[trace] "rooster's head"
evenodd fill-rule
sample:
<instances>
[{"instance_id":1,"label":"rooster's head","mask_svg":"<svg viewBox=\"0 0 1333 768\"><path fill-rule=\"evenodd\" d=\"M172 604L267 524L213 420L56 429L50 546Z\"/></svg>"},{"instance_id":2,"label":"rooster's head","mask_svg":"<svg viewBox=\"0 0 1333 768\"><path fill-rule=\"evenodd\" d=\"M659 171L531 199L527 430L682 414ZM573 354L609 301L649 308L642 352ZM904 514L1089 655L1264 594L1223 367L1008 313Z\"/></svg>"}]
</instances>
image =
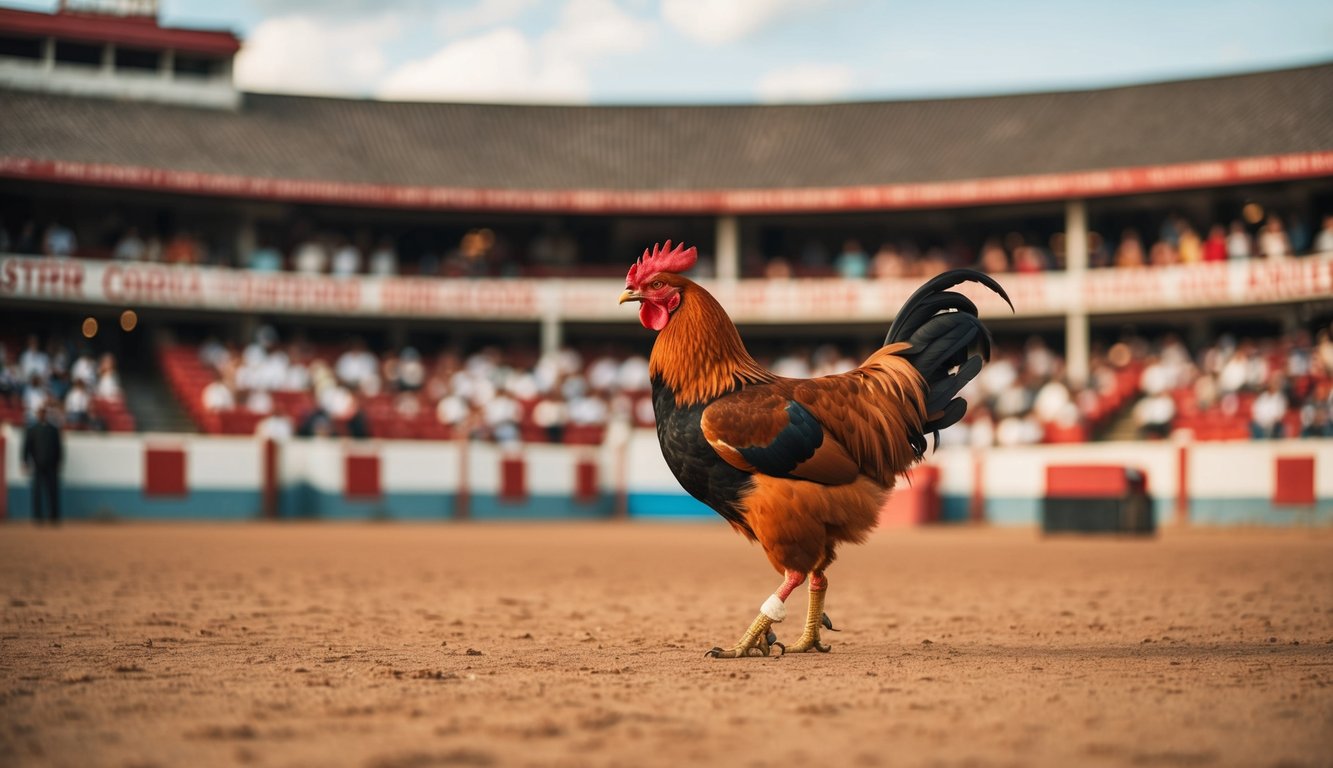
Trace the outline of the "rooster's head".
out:
<instances>
[{"instance_id":1,"label":"rooster's head","mask_svg":"<svg viewBox=\"0 0 1333 768\"><path fill-rule=\"evenodd\" d=\"M682 245L675 246L668 240L664 245L655 245L651 250L645 250L642 256L629 270L626 280L626 290L620 295L620 303L631 301L641 302L640 320L645 327L659 332L666 327L671 315L681 305L681 293L690 282L680 275L693 267L697 259L697 252L694 247L686 248Z\"/></svg>"}]
</instances>

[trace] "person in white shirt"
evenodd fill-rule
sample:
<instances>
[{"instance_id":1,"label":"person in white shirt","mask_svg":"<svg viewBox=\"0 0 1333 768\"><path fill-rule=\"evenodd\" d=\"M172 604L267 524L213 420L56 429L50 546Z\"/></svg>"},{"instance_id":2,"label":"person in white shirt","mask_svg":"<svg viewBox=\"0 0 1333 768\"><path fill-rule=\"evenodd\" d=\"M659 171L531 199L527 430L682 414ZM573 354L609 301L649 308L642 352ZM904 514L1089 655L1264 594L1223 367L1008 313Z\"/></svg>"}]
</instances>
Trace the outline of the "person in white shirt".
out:
<instances>
[{"instance_id":1,"label":"person in white shirt","mask_svg":"<svg viewBox=\"0 0 1333 768\"><path fill-rule=\"evenodd\" d=\"M1333 214L1323 216L1323 225L1314 242L1314 252L1324 254L1329 253L1333 253Z\"/></svg>"},{"instance_id":2,"label":"person in white shirt","mask_svg":"<svg viewBox=\"0 0 1333 768\"><path fill-rule=\"evenodd\" d=\"M109 353L104 353L101 357L95 393L96 397L108 400L119 400L121 396L121 389L114 356Z\"/></svg>"},{"instance_id":3,"label":"person in white shirt","mask_svg":"<svg viewBox=\"0 0 1333 768\"><path fill-rule=\"evenodd\" d=\"M201 395L201 403L206 411L213 412L234 410L235 406L235 396L230 386L220 376L205 387Z\"/></svg>"},{"instance_id":4,"label":"person in white shirt","mask_svg":"<svg viewBox=\"0 0 1333 768\"><path fill-rule=\"evenodd\" d=\"M142 261L145 257L147 249L146 243L139 236L137 228L129 227L114 248L113 255L115 259L122 260Z\"/></svg>"},{"instance_id":5,"label":"person in white shirt","mask_svg":"<svg viewBox=\"0 0 1333 768\"><path fill-rule=\"evenodd\" d=\"M20 375L25 379L30 379L34 374L44 381L51 375L51 357L41 348L37 335L29 335L27 342L27 346L24 352L20 355L19 362Z\"/></svg>"},{"instance_id":6,"label":"person in white shirt","mask_svg":"<svg viewBox=\"0 0 1333 768\"><path fill-rule=\"evenodd\" d=\"M307 274L323 274L328 272L329 262L329 254L323 243L316 239L310 239L298 245L293 258L293 266L296 272Z\"/></svg>"},{"instance_id":7,"label":"person in white shirt","mask_svg":"<svg viewBox=\"0 0 1333 768\"><path fill-rule=\"evenodd\" d=\"M362 254L353 243L347 241L343 241L335 247L331 260L331 273L335 276L353 276L361 272Z\"/></svg>"},{"instance_id":8,"label":"person in white shirt","mask_svg":"<svg viewBox=\"0 0 1333 768\"><path fill-rule=\"evenodd\" d=\"M91 405L91 399L87 387L83 381L75 380L72 384L65 398L64 407L66 421L69 426L80 427L87 425L89 421Z\"/></svg>"},{"instance_id":9,"label":"person in white shirt","mask_svg":"<svg viewBox=\"0 0 1333 768\"><path fill-rule=\"evenodd\" d=\"M369 273L378 276L390 276L398 274L398 256L393 246L392 241L386 238L380 241L378 245L369 258Z\"/></svg>"},{"instance_id":10,"label":"person in white shirt","mask_svg":"<svg viewBox=\"0 0 1333 768\"><path fill-rule=\"evenodd\" d=\"M1251 430L1254 437L1258 439L1283 437L1283 420L1288 409L1288 402L1279 379L1274 376L1265 391L1256 397L1251 410Z\"/></svg>"},{"instance_id":11,"label":"person in white shirt","mask_svg":"<svg viewBox=\"0 0 1333 768\"><path fill-rule=\"evenodd\" d=\"M73 231L58 222L52 222L46 230L43 241L43 249L45 254L49 256L64 257L72 256L77 249L77 241Z\"/></svg>"}]
</instances>

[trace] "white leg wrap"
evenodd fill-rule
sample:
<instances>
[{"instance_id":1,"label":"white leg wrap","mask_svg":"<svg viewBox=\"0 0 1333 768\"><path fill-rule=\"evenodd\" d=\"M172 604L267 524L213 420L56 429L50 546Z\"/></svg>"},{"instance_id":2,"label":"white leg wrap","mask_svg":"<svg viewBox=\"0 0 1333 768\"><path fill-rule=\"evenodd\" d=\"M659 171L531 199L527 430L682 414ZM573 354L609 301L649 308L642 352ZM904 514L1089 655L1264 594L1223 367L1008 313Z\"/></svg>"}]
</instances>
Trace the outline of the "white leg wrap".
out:
<instances>
[{"instance_id":1,"label":"white leg wrap","mask_svg":"<svg viewBox=\"0 0 1333 768\"><path fill-rule=\"evenodd\" d=\"M786 615L786 611L784 603L776 593L771 595L763 604L760 609L762 613L770 618L774 623L783 621Z\"/></svg>"}]
</instances>

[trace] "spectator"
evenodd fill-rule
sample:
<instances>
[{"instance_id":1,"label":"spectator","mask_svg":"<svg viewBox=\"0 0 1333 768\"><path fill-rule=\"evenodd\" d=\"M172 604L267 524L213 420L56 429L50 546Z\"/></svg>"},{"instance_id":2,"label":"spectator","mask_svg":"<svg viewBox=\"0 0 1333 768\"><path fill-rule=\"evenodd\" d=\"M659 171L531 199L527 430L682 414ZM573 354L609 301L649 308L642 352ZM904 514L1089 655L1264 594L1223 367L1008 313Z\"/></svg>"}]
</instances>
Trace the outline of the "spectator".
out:
<instances>
[{"instance_id":1,"label":"spectator","mask_svg":"<svg viewBox=\"0 0 1333 768\"><path fill-rule=\"evenodd\" d=\"M1167 392L1163 391L1146 396L1134 405L1133 417L1141 437L1150 438L1164 438L1169 434L1176 415L1175 402Z\"/></svg>"},{"instance_id":2,"label":"spectator","mask_svg":"<svg viewBox=\"0 0 1333 768\"><path fill-rule=\"evenodd\" d=\"M835 262L835 268L840 276L845 279L860 280L867 276L869 268L869 258L858 240L850 239L844 242L842 249Z\"/></svg>"},{"instance_id":3,"label":"spectator","mask_svg":"<svg viewBox=\"0 0 1333 768\"><path fill-rule=\"evenodd\" d=\"M79 357L75 357L75 363L69 367L69 384L83 383L85 388L91 389L97 385L97 363L92 358L92 353L86 349L79 353Z\"/></svg>"},{"instance_id":4,"label":"spectator","mask_svg":"<svg viewBox=\"0 0 1333 768\"><path fill-rule=\"evenodd\" d=\"M1202 248L1202 258L1205 263L1215 263L1227 261L1228 255L1226 231L1221 224L1215 224L1210 228L1208 237L1204 242Z\"/></svg>"},{"instance_id":5,"label":"spectator","mask_svg":"<svg viewBox=\"0 0 1333 768\"><path fill-rule=\"evenodd\" d=\"M45 231L42 243L43 253L48 256L61 257L68 257L73 255L77 249L77 242L74 232L69 228L56 221L52 221Z\"/></svg>"},{"instance_id":6,"label":"spectator","mask_svg":"<svg viewBox=\"0 0 1333 768\"><path fill-rule=\"evenodd\" d=\"M72 384L67 393L64 400L64 412L67 426L79 428L90 426L92 401L84 381L75 380Z\"/></svg>"},{"instance_id":7,"label":"spectator","mask_svg":"<svg viewBox=\"0 0 1333 768\"><path fill-rule=\"evenodd\" d=\"M296 272L306 274L322 274L327 272L329 267L329 254L324 244L318 238L310 238L298 245L293 256L293 266Z\"/></svg>"},{"instance_id":8,"label":"spectator","mask_svg":"<svg viewBox=\"0 0 1333 768\"><path fill-rule=\"evenodd\" d=\"M1333 214L1323 216L1323 226L1314 241L1313 249L1315 253L1326 254L1333 253Z\"/></svg>"},{"instance_id":9,"label":"spectator","mask_svg":"<svg viewBox=\"0 0 1333 768\"><path fill-rule=\"evenodd\" d=\"M27 384L24 389L22 397L25 415L25 419L30 423L39 418L38 414L46 408L50 398L43 379L35 373L29 376Z\"/></svg>"},{"instance_id":10,"label":"spectator","mask_svg":"<svg viewBox=\"0 0 1333 768\"><path fill-rule=\"evenodd\" d=\"M25 430L22 451L24 469L31 474L32 517L35 524L42 524L44 517L44 508L49 509L49 520L52 525L58 525L60 521L60 486L59 475L63 457L63 444L59 428L50 422L46 405L42 405L36 413L34 421Z\"/></svg>"},{"instance_id":11,"label":"spectator","mask_svg":"<svg viewBox=\"0 0 1333 768\"><path fill-rule=\"evenodd\" d=\"M230 411L236 408L236 402L232 387L228 384L222 375L218 374L203 390L201 396L201 403L205 411L214 413L224 411Z\"/></svg>"},{"instance_id":12,"label":"spectator","mask_svg":"<svg viewBox=\"0 0 1333 768\"><path fill-rule=\"evenodd\" d=\"M426 371L419 352L414 347L406 347L403 351L398 365L396 385L400 390L414 392L420 390L424 386L426 378Z\"/></svg>"},{"instance_id":13,"label":"spectator","mask_svg":"<svg viewBox=\"0 0 1333 768\"><path fill-rule=\"evenodd\" d=\"M101 357L98 370L98 377L95 392L95 397L106 400L119 400L121 396L121 388L114 355L105 352Z\"/></svg>"},{"instance_id":14,"label":"spectator","mask_svg":"<svg viewBox=\"0 0 1333 768\"><path fill-rule=\"evenodd\" d=\"M391 239L382 238L369 258L369 274L377 276L391 276L398 274L398 256Z\"/></svg>"},{"instance_id":15,"label":"spectator","mask_svg":"<svg viewBox=\"0 0 1333 768\"><path fill-rule=\"evenodd\" d=\"M896 247L889 242L881 245L874 258L872 265L873 275L879 279L904 277L906 271L906 266L902 256Z\"/></svg>"},{"instance_id":16,"label":"spectator","mask_svg":"<svg viewBox=\"0 0 1333 768\"><path fill-rule=\"evenodd\" d=\"M436 412L437 419L441 424L452 427L457 427L463 424L469 415L470 409L466 401L461 397L452 394L441 398L437 403Z\"/></svg>"},{"instance_id":17,"label":"spectator","mask_svg":"<svg viewBox=\"0 0 1333 768\"><path fill-rule=\"evenodd\" d=\"M353 340L350 348L341 354L335 364L335 373L339 381L351 389L367 392L378 392L381 387L378 371L378 362L375 357L369 350L364 339L358 337Z\"/></svg>"},{"instance_id":18,"label":"spectator","mask_svg":"<svg viewBox=\"0 0 1333 768\"><path fill-rule=\"evenodd\" d=\"M793 276L793 272L789 263L784 257L778 256L771 259L766 263L764 276L768 279L788 279Z\"/></svg>"},{"instance_id":19,"label":"spectator","mask_svg":"<svg viewBox=\"0 0 1333 768\"><path fill-rule=\"evenodd\" d=\"M1282 390L1281 378L1275 375L1270 381L1267 388L1255 400L1251 409L1251 433L1256 439L1281 438L1284 434L1284 420L1288 406L1288 401Z\"/></svg>"},{"instance_id":20,"label":"spectator","mask_svg":"<svg viewBox=\"0 0 1333 768\"><path fill-rule=\"evenodd\" d=\"M166 263L178 265L199 265L202 261L202 250L199 243L187 232L183 230L177 232L167 243L164 250L163 258Z\"/></svg>"},{"instance_id":21,"label":"spectator","mask_svg":"<svg viewBox=\"0 0 1333 768\"><path fill-rule=\"evenodd\" d=\"M1176 246L1179 262L1186 265L1193 265L1204 261L1203 243L1194 227L1182 219L1179 222L1181 228Z\"/></svg>"},{"instance_id":22,"label":"spectator","mask_svg":"<svg viewBox=\"0 0 1333 768\"><path fill-rule=\"evenodd\" d=\"M283 258L279 250L270 243L264 241L250 253L247 266L251 270L263 272L274 272L281 271Z\"/></svg>"},{"instance_id":23,"label":"spectator","mask_svg":"<svg viewBox=\"0 0 1333 768\"><path fill-rule=\"evenodd\" d=\"M1272 260L1284 258L1291 255L1291 250L1287 234L1279 217L1270 213L1259 235L1259 252L1262 257Z\"/></svg>"},{"instance_id":24,"label":"spectator","mask_svg":"<svg viewBox=\"0 0 1333 768\"><path fill-rule=\"evenodd\" d=\"M113 257L118 260L141 261L145 260L147 252L147 245L140 236L136 227L131 226L124 233L118 241L113 251Z\"/></svg>"},{"instance_id":25,"label":"spectator","mask_svg":"<svg viewBox=\"0 0 1333 768\"><path fill-rule=\"evenodd\" d=\"M1008 255L998 240L993 238L986 241L983 245L979 259L979 266L981 270L990 274L1001 274L1009 271L1010 264Z\"/></svg>"},{"instance_id":26,"label":"spectator","mask_svg":"<svg viewBox=\"0 0 1333 768\"><path fill-rule=\"evenodd\" d=\"M538 401L533 410L532 418L535 425L545 431L547 438L550 442L557 443L561 442L567 425L569 421L569 408L557 390Z\"/></svg>"},{"instance_id":27,"label":"spectator","mask_svg":"<svg viewBox=\"0 0 1333 768\"><path fill-rule=\"evenodd\" d=\"M1136 230L1127 228L1123 233L1115 254L1114 263L1117 268L1134 268L1144 266L1145 258L1142 243Z\"/></svg>"},{"instance_id":28,"label":"spectator","mask_svg":"<svg viewBox=\"0 0 1333 768\"><path fill-rule=\"evenodd\" d=\"M343 277L353 276L361 272L362 266L362 255L355 244L345 239L340 239L333 251L331 259L331 275Z\"/></svg>"},{"instance_id":29,"label":"spectator","mask_svg":"<svg viewBox=\"0 0 1333 768\"><path fill-rule=\"evenodd\" d=\"M21 377L26 380L36 376L42 383L50 376L52 368L50 355L41 348L40 341L36 335L28 335L25 351L19 357L19 372Z\"/></svg>"},{"instance_id":30,"label":"spectator","mask_svg":"<svg viewBox=\"0 0 1333 768\"><path fill-rule=\"evenodd\" d=\"M273 412L257 423L255 432L256 436L277 441L284 441L289 439L293 436L295 431L291 418L285 414Z\"/></svg>"},{"instance_id":31,"label":"spectator","mask_svg":"<svg viewBox=\"0 0 1333 768\"><path fill-rule=\"evenodd\" d=\"M1302 410L1302 425L1301 438L1328 438L1333 437L1333 421L1330 417L1329 405L1321 404L1311 404Z\"/></svg>"}]
</instances>

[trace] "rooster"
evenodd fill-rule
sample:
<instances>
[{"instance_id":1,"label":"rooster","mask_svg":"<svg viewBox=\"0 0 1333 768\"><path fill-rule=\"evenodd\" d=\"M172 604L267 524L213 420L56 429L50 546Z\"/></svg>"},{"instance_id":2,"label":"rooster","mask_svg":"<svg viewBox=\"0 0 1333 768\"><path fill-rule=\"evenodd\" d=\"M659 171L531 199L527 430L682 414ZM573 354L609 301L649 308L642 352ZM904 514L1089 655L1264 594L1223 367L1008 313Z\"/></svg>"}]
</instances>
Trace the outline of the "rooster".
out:
<instances>
[{"instance_id":1,"label":"rooster","mask_svg":"<svg viewBox=\"0 0 1333 768\"><path fill-rule=\"evenodd\" d=\"M956 395L989 358L991 338L971 300L947 289L965 281L979 282L1012 304L999 283L973 270L955 270L930 279L908 299L891 326L883 346L854 371L811 379L785 379L761 367L746 350L735 326L714 296L683 275L696 263L697 250L667 243L645 252L629 270L620 302L640 302L640 323L658 333L649 362L658 437L667 464L686 491L718 512L734 529L759 545L784 580L740 639L732 648L713 647L707 654L716 658L767 656L775 645L783 653L830 650L821 640L821 628L834 629L823 609L829 582L825 574L839 544L864 542L897 476L924 456L928 435L956 423L965 413L967 403ZM794 644L779 644L770 627L785 618L785 599L808 578L809 604L803 633Z\"/></svg>"}]
</instances>

